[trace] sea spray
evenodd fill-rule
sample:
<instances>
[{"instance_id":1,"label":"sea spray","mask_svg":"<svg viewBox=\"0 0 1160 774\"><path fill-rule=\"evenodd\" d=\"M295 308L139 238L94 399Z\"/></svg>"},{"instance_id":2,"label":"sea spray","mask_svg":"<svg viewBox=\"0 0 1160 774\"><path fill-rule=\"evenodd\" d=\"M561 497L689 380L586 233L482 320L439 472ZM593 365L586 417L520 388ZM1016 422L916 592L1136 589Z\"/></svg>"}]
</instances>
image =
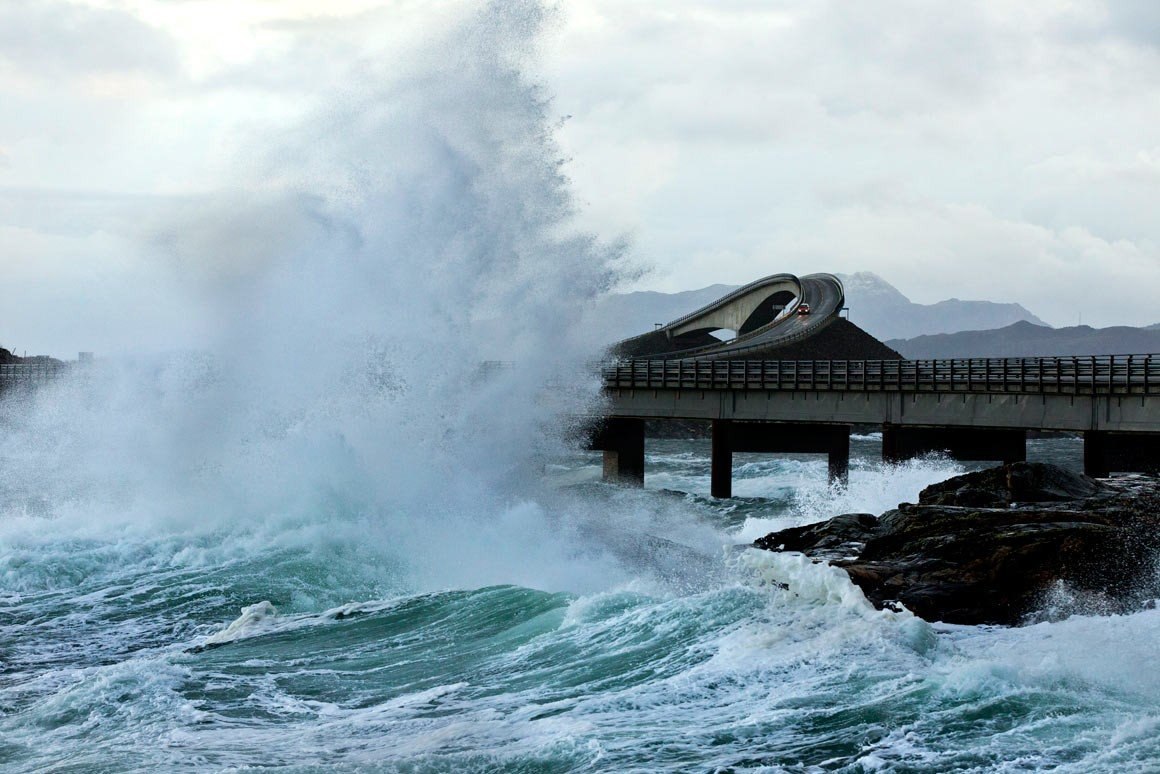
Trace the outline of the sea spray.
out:
<instances>
[{"instance_id":1,"label":"sea spray","mask_svg":"<svg viewBox=\"0 0 1160 774\"><path fill-rule=\"evenodd\" d=\"M60 519L75 509L80 520L140 531L160 522L197 535L217 530L240 542L297 533L301 547L316 539L321 554L346 542L371 565L409 566L422 585L536 579L510 570L543 550L546 568L559 567L568 547L555 547L544 507L535 503L543 455L557 448L566 425L597 398L597 379L582 365L599 352L577 323L584 307L616 280L621 250L571 228L573 210L546 93L526 75L546 12L537 2L491 4L388 81L351 84L310 119L282 135L280 149L261 149L265 163L246 165L252 179L155 229L154 248L180 272L213 332L203 351L159 359L99 363L18 405L7 403L9 431L0 443L7 517L35 512ZM552 383L566 387L568 401L545 400ZM467 566L479 566L483 575L472 580Z\"/></svg>"},{"instance_id":2,"label":"sea spray","mask_svg":"<svg viewBox=\"0 0 1160 774\"><path fill-rule=\"evenodd\" d=\"M321 119L288 133L266 155L282 168L155 233L207 317L205 351L163 358L99 362L29 397L5 396L0 454L0 767L13 770L70 770L523 771L1151 771L1157 759L1157 611L1116 618L1082 618L1012 630L927 624L904 612L874 610L840 572L801 558L730 548L762 525L888 508L954 467L944 460L885 467L855 443L850 487L829 490L821 460L742 460L753 499L739 504L653 490L618 490L591 482L599 460L580 451L552 458L559 409L539 392L554 370L588 354L574 326L576 307L611 280L617 253L567 229L568 201L544 96L523 75L540 7L508 4L453 32L391 84L353 84ZM663 460L670 482L703 482L709 456L688 448ZM540 481L545 459L582 482L553 492ZM575 372L580 412L599 386ZM511 363L481 371L482 359Z\"/></svg>"}]
</instances>

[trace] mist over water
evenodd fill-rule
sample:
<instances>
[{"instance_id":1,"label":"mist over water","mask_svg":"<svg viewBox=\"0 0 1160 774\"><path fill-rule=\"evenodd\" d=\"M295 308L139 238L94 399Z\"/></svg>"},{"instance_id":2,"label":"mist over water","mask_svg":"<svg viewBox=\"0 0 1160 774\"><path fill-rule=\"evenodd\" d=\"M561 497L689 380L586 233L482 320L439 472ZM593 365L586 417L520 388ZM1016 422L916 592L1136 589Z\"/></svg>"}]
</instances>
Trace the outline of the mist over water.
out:
<instances>
[{"instance_id":1,"label":"mist over water","mask_svg":"<svg viewBox=\"0 0 1160 774\"><path fill-rule=\"evenodd\" d=\"M537 489L539 459L555 444L560 410L539 397L549 376L572 383L568 412L576 413L596 396L596 382L581 366L599 352L577 323L586 306L615 281L620 249L573 230L571 197L552 135L550 105L541 87L524 75L547 11L534 3L494 4L438 42L394 81L355 86L284 137L282 147L261 149L266 175L159 228L155 248L173 267L187 295L176 302L199 309L210 337L201 351L160 360L107 363L15 410L4 442L6 486L26 496L7 499L6 508L27 509L30 500L58 512L67 498L85 498L85 521L163 522L259 529L282 519L301 529L327 509L366 521L353 529L387 531L378 538L412 561L475 532L462 551L510 518L513 538L543 520L521 498ZM503 361L504 368L484 369L485 361Z\"/></svg>"},{"instance_id":2,"label":"mist over water","mask_svg":"<svg viewBox=\"0 0 1160 774\"><path fill-rule=\"evenodd\" d=\"M895 467L878 462L874 438L855 439L850 486L831 488L821 458L737 456L736 502L708 498L708 453L696 442L650 442L646 490L600 485L598 458L567 445L569 422L599 402L599 383L583 364L599 353L580 321L587 306L628 271L619 244L577 232L548 96L533 78L537 37L550 14L536 3L493 4L453 29L388 81L353 85L307 121L260 149L235 191L174 215L149 243L172 269L172 304L199 310L205 346L176 355L103 360L35 393L6 393L0 404L0 766L8 770L217 770L272 766L291 770L488 771L1148 770L1158 757L1156 685L1133 676L1158 664L1155 611L1115 618L1082 618L1016 630L930 625L904 613L874 610L841 572L795 557L739 548L769 530L850 511L880 512L961 468L937 457Z\"/></svg>"}]
</instances>

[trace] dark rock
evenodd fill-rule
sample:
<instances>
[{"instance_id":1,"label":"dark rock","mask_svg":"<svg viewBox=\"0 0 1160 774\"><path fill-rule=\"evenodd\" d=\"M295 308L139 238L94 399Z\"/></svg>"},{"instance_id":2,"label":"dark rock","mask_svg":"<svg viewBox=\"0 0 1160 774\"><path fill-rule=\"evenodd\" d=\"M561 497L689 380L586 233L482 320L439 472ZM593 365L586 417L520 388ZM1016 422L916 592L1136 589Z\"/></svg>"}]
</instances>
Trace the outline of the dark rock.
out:
<instances>
[{"instance_id":1,"label":"dark rock","mask_svg":"<svg viewBox=\"0 0 1160 774\"><path fill-rule=\"evenodd\" d=\"M1022 462L1013 464L1007 467L1007 486L1011 501L1016 502L1038 503L1088 498L1099 494L1103 488L1098 481L1085 475L1047 464Z\"/></svg>"},{"instance_id":2,"label":"dark rock","mask_svg":"<svg viewBox=\"0 0 1160 774\"><path fill-rule=\"evenodd\" d=\"M821 331L806 339L783 346L769 353L767 357L783 360L903 360L900 354L845 318L837 318Z\"/></svg>"},{"instance_id":3,"label":"dark rock","mask_svg":"<svg viewBox=\"0 0 1160 774\"><path fill-rule=\"evenodd\" d=\"M954 478L923 490L919 505L904 504L876 519L866 514L847 514L823 523L774 532L755 542L762 549L799 551L843 568L877 607L900 603L922 618L964 624L1019 624L1043 605L1046 592L1060 584L1076 592L1105 601L1104 611L1119 612L1135 609L1158 594L1156 560L1160 545L1160 481L1140 477L1102 483L1050 465L1018 463Z\"/></svg>"},{"instance_id":4,"label":"dark rock","mask_svg":"<svg viewBox=\"0 0 1160 774\"><path fill-rule=\"evenodd\" d=\"M919 505L949 505L967 507L1002 507L1015 503L1042 503L1086 499L1105 491L1104 487L1095 479L1052 465L1041 463L1018 462L1009 465L954 477L923 489L919 496Z\"/></svg>"},{"instance_id":5,"label":"dark rock","mask_svg":"<svg viewBox=\"0 0 1160 774\"><path fill-rule=\"evenodd\" d=\"M857 554L878 530L878 519L870 514L845 514L833 518L826 522L786 529L756 540L754 546L770 550L807 552L813 555L827 554L837 558Z\"/></svg>"},{"instance_id":6,"label":"dark rock","mask_svg":"<svg viewBox=\"0 0 1160 774\"><path fill-rule=\"evenodd\" d=\"M903 356L845 318L835 318L830 324L806 339L770 349L759 357L763 359L798 360L860 359L865 360L901 360ZM654 331L619 342L610 347L609 354L621 358L660 358L675 352L717 344L721 341L705 331L670 339L664 331Z\"/></svg>"}]
</instances>

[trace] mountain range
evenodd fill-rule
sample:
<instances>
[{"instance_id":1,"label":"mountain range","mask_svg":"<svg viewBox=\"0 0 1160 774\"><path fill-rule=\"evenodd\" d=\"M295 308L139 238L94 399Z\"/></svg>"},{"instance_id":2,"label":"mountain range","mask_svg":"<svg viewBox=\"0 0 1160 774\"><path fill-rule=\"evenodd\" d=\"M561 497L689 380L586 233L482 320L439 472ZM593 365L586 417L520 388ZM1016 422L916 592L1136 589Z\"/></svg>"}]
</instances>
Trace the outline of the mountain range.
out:
<instances>
[{"instance_id":1,"label":"mountain range","mask_svg":"<svg viewBox=\"0 0 1160 774\"><path fill-rule=\"evenodd\" d=\"M849 320L908 358L1125 354L1160 353L1160 323L1140 328L1120 326L1099 329L1084 325L1054 329L1020 304L970 300L950 299L931 304L915 303L879 275L867 272L839 276L845 287ZM675 294L645 291L605 296L588 319L588 324L602 340L611 343L652 329L712 302L738 286L721 284Z\"/></svg>"},{"instance_id":2,"label":"mountain range","mask_svg":"<svg viewBox=\"0 0 1160 774\"><path fill-rule=\"evenodd\" d=\"M890 340L886 344L909 359L989 357L1070 356L1160 353L1160 325L1138 328L1119 326L1104 328L1077 326L1055 329L1022 321L996 330L963 331L949 334L926 335L904 340Z\"/></svg>"},{"instance_id":3,"label":"mountain range","mask_svg":"<svg viewBox=\"0 0 1160 774\"><path fill-rule=\"evenodd\" d=\"M915 303L878 275L868 272L860 272L849 275L838 275L846 289L846 303L851 321L880 339L905 339L918 336L972 330L998 329L1021 321L1047 327L1046 323L1018 303L1002 303L987 301L949 299L930 304Z\"/></svg>"},{"instance_id":4,"label":"mountain range","mask_svg":"<svg viewBox=\"0 0 1160 774\"><path fill-rule=\"evenodd\" d=\"M932 304L920 304L911 301L895 287L877 275L866 271L848 275L838 275L846 288L846 304L852 322L879 339L900 339L932 334L971 330L1000 328L1024 320L1039 325L1047 324L1019 304L951 299ZM597 306L590 322L602 339L611 342L652 330L656 323L664 324L713 301L738 286L718 284L697 290L674 293L644 291L606 296Z\"/></svg>"}]
</instances>

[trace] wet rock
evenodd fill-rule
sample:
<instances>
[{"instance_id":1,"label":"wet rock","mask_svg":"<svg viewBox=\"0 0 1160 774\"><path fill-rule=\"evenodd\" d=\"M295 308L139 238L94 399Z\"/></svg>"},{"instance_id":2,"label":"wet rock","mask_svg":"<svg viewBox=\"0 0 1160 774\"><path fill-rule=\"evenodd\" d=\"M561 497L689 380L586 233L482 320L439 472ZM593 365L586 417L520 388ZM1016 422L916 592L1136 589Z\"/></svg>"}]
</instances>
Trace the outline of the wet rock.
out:
<instances>
[{"instance_id":1,"label":"wet rock","mask_svg":"<svg viewBox=\"0 0 1160 774\"><path fill-rule=\"evenodd\" d=\"M843 568L874 604L882 607L900 603L924 619L964 624L1019 624L1044 606L1045 594L1061 585L1086 598L1103 600L1102 611L1119 612L1135 609L1160 593L1157 587L1157 555L1160 550L1160 480L1141 477L1100 482L1051 465L1018 463L950 479L923 490L918 504L903 504L877 518L864 514L846 514L822 523L772 533L754 543L759 548L802 552Z\"/></svg>"},{"instance_id":2,"label":"wet rock","mask_svg":"<svg viewBox=\"0 0 1160 774\"><path fill-rule=\"evenodd\" d=\"M825 522L782 530L755 541L755 546L769 550L801 552L830 559L836 559L858 554L864 547L867 541L878 532L878 518L870 514L843 514Z\"/></svg>"},{"instance_id":3,"label":"wet rock","mask_svg":"<svg viewBox=\"0 0 1160 774\"><path fill-rule=\"evenodd\" d=\"M1021 462L955 477L923 489L919 496L919 505L952 505L968 507L1001 507L1015 503L1034 503L1059 502L1093 497L1104 491L1104 487L1095 479L1049 464Z\"/></svg>"}]
</instances>

